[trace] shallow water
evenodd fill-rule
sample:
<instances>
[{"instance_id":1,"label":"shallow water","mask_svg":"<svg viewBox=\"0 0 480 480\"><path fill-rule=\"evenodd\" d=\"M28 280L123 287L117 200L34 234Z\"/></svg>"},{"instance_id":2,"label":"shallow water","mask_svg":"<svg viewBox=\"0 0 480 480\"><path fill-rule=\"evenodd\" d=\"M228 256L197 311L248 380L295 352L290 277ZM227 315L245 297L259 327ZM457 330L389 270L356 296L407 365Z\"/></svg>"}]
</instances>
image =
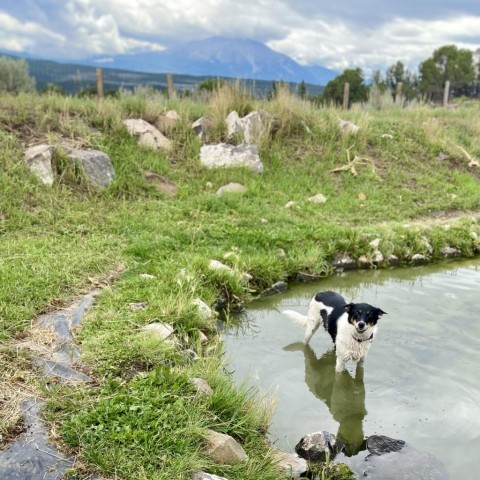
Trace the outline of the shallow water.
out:
<instances>
[{"instance_id":1,"label":"shallow water","mask_svg":"<svg viewBox=\"0 0 480 480\"><path fill-rule=\"evenodd\" d=\"M318 282L293 286L286 292L251 303L246 314L242 315L242 328L224 333L226 352L238 383L245 380L275 395L277 402L269 437L282 450L293 452L296 444L305 434L320 430L326 430L338 435L346 444L346 453L336 457L359 472L365 455L363 438L376 433L407 441L412 446L433 455L442 461L452 478L479 479L480 455L480 314L480 259L441 265L398 269L346 272ZM330 336L320 328L307 347L303 347L303 330L280 313L285 308L305 313L312 296L320 290L336 290L349 301L362 301L379 307L389 313L380 319L378 332L365 363L365 368L356 370L353 364L348 365L348 373L334 374L335 357Z\"/></svg>"}]
</instances>

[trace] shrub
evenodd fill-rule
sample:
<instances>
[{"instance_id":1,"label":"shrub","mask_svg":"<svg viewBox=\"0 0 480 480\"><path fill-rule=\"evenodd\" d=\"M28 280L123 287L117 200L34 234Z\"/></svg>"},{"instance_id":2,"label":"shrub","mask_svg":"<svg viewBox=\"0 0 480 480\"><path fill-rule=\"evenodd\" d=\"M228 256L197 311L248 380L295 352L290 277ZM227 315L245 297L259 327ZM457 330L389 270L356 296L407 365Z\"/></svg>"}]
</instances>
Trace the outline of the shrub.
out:
<instances>
[{"instance_id":1,"label":"shrub","mask_svg":"<svg viewBox=\"0 0 480 480\"><path fill-rule=\"evenodd\" d=\"M16 94L20 92L31 92L35 90L35 79L29 75L28 66L25 60L23 59L16 60L5 56L0 56L0 92L7 92Z\"/></svg>"}]
</instances>

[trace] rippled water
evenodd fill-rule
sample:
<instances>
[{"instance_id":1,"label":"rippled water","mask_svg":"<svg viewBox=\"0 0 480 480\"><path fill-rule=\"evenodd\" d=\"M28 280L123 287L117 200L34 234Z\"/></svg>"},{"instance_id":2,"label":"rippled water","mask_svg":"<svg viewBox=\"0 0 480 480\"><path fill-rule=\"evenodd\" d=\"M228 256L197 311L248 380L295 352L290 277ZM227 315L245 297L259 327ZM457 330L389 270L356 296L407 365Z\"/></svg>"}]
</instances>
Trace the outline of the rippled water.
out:
<instances>
[{"instance_id":1,"label":"rippled water","mask_svg":"<svg viewBox=\"0 0 480 480\"><path fill-rule=\"evenodd\" d=\"M245 380L275 394L277 403L269 438L286 451L291 451L304 434L320 430L326 430L339 435L347 445L347 456L336 457L358 469L365 456L363 440L366 435L381 434L404 440L413 446L434 455L443 462L453 479L479 479L480 452L480 259L442 265L388 270L347 272L312 284L295 285L284 293L253 302L242 317L242 329L228 331L224 336L226 351L238 382ZM358 370L351 364L348 372L336 376L334 372L335 359L330 336L320 328L306 348L302 343L303 331L279 312L284 309L293 309L305 314L312 296L320 290L336 290L348 300L367 302L384 309L388 314L380 319L378 332L363 368Z\"/></svg>"}]
</instances>

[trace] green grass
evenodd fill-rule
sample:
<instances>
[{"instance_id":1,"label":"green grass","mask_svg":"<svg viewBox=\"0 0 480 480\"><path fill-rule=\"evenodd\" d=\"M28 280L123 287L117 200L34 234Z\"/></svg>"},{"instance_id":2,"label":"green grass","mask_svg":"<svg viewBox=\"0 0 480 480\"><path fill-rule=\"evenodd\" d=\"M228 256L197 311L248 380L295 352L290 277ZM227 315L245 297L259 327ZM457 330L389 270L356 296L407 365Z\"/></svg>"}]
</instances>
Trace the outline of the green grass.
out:
<instances>
[{"instance_id":1,"label":"green grass","mask_svg":"<svg viewBox=\"0 0 480 480\"><path fill-rule=\"evenodd\" d=\"M210 346L217 345L214 323L201 318L192 300L199 297L212 306L221 298L229 307L249 301L270 284L300 272L328 276L334 256L342 251L356 258L373 255L372 238L381 237L380 249L386 258L393 253L408 264L413 253L422 253L437 261L445 244L459 249L465 258L479 251L480 167L469 167L463 148L472 158L480 158L480 128L477 105L446 109L424 107L376 111L317 109L288 95L260 105L231 90L204 103L191 100L169 102L161 97L149 98L144 94L103 100L35 96L3 97L0 101L0 338L7 350L38 313L66 303L70 298L100 282L104 287L78 336L84 359L98 379L98 387L78 388L55 387L45 394L49 399L48 415L60 433L62 441L80 455L79 470L118 478L139 479L188 478L193 470L203 469L235 479L279 478L279 472L270 463L263 437L268 428L268 410L258 403L262 393L234 387L221 362L221 350L200 348L200 330L211 338ZM198 163L200 143L189 127L191 122L206 113L216 121L209 141L226 141L222 115L232 108L262 108L280 119L280 129L260 141L264 172L261 176L242 169L204 170ZM59 146L66 140L76 146L101 149L112 157L117 179L107 190L97 191L88 186L60 148L55 153L56 184L51 188L41 185L21 163L25 145L49 141ZM170 134L175 147L169 155L139 148L122 126L122 119L138 116L154 123L159 115L174 107L183 118ZM214 466L200 451L205 432L208 428L231 434L242 442L251 460L237 467ZM139 328L155 320L172 324L178 343L175 347L143 335ZM155 171L178 184L177 196L165 197L143 178L144 170ZM196 397L188 380L194 376L205 376L216 393L207 400ZM216 189L232 180L248 187L243 195L215 196ZM337 125L338 118L354 121L362 128L357 136L342 136ZM207 260L217 259L234 268L234 275L211 271ZM440 211L461 217L447 228L431 214ZM355 166L357 176L348 171L331 172L356 157L366 162ZM325 204L311 204L307 199L320 192L328 198ZM188 347L196 350L200 358L193 362L181 352ZM128 305L133 302L146 302L146 308L135 312ZM240 278L244 271L254 276L248 284ZM288 210L284 206L291 199L297 204ZM142 277L143 273L156 276L153 280ZM440 152L449 156L439 161Z\"/></svg>"}]
</instances>

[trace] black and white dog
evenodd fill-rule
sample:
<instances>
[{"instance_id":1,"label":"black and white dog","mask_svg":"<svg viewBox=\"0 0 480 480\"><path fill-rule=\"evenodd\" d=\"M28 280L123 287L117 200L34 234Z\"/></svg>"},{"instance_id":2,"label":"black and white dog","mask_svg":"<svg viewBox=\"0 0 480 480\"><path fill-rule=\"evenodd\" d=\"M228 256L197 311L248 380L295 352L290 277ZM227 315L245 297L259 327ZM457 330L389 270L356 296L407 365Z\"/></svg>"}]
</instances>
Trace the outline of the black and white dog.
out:
<instances>
[{"instance_id":1,"label":"black and white dog","mask_svg":"<svg viewBox=\"0 0 480 480\"><path fill-rule=\"evenodd\" d=\"M321 323L331 336L336 348L336 372L344 371L346 362L350 360L358 364L363 362L368 352L377 330L377 322L382 315L387 314L383 310L365 303L347 303L341 295L332 291L325 291L316 294L311 301L306 316L291 310L286 310L282 312L298 324L306 328L304 341L307 345L319 327Z\"/></svg>"}]
</instances>

